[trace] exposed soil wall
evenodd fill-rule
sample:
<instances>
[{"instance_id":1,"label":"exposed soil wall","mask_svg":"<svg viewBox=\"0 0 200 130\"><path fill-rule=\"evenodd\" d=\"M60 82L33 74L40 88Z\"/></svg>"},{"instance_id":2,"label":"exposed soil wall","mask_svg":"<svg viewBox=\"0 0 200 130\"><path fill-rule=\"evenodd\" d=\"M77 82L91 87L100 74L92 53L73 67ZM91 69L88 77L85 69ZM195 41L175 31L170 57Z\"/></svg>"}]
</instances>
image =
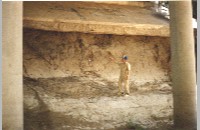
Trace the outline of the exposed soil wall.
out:
<instances>
[{"instance_id":1,"label":"exposed soil wall","mask_svg":"<svg viewBox=\"0 0 200 130\"><path fill-rule=\"evenodd\" d=\"M170 49L169 42L169 38L163 37L132 36L108 35L103 35L79 33L74 32L70 33L55 32L36 30L28 29L24 29L24 62L24 76L34 78L48 78L57 77L80 76L89 77L93 76L102 78L110 81L117 80L119 75L119 69L117 65L109 60L109 57L113 57L120 61L121 54L125 54L129 56L129 61L132 66L131 81L138 83L154 82L163 81L169 80Z\"/></svg>"},{"instance_id":2,"label":"exposed soil wall","mask_svg":"<svg viewBox=\"0 0 200 130\"><path fill-rule=\"evenodd\" d=\"M169 21L157 16L149 9L140 7L147 7L150 2L112 2L108 4L107 2L24 2L24 8L23 25L24 29L23 38L23 67L24 117L24 129L29 130L34 130L38 129L43 130L91 130L123 130L137 129L156 130L165 130L172 126L173 116L172 117L173 108L172 103L171 83L169 79L170 68ZM110 57L114 58L119 62L123 54L128 55L131 66L131 72L130 95L119 95L117 82L119 75L119 69L118 65L111 61Z\"/></svg>"}]
</instances>

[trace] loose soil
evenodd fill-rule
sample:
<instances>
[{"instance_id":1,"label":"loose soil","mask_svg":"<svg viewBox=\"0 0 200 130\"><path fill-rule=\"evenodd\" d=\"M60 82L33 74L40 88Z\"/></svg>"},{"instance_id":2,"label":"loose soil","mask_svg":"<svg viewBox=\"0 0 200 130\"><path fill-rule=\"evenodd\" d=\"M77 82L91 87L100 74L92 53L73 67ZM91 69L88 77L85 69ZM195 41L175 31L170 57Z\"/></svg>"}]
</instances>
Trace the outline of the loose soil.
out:
<instances>
[{"instance_id":1,"label":"loose soil","mask_svg":"<svg viewBox=\"0 0 200 130\"><path fill-rule=\"evenodd\" d=\"M77 77L53 78L42 78L36 79L24 77L24 112L25 130L100 130L144 130L162 130L171 128L172 124L172 100L171 87L169 82L157 84L146 84L142 86L131 86L131 94L127 97L118 95L118 88L116 83L112 82L96 77L91 78Z\"/></svg>"}]
</instances>

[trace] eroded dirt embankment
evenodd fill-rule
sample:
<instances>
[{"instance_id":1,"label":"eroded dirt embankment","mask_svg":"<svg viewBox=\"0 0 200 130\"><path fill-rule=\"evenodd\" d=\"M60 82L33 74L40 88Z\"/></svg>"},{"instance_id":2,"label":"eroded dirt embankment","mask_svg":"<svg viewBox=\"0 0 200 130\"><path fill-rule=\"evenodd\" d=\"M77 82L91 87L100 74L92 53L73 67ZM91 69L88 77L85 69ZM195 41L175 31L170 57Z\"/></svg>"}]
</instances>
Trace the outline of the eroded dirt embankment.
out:
<instances>
[{"instance_id":1,"label":"eroded dirt embankment","mask_svg":"<svg viewBox=\"0 0 200 130\"><path fill-rule=\"evenodd\" d=\"M162 37L131 36L109 35L100 35L81 33L66 33L45 31L28 29L24 29L24 59L23 63L24 71L24 108L25 130L75 130L88 130L92 129L97 130L103 129L110 130L143 129L139 127L156 130L165 129L172 124L172 101L171 88L169 80L169 63L170 59L169 52L169 39ZM122 53L129 56L129 61L132 66L130 89L132 94L129 97L117 96L118 90L117 82L119 74L119 69L117 65L109 60L109 56L120 60Z\"/></svg>"},{"instance_id":2,"label":"eroded dirt embankment","mask_svg":"<svg viewBox=\"0 0 200 130\"><path fill-rule=\"evenodd\" d=\"M132 65L131 78L131 83L138 84L142 84L148 82L160 82L169 80L169 67L170 57L169 53L170 49L169 42L169 38L163 37L132 36L108 35L100 35L81 33L70 33L54 32L28 29L24 29L24 76L34 78L47 78L58 77L79 76L88 77L92 76L99 77L106 80L111 81L117 81L119 74L119 70L118 66L110 61L108 57L115 57L118 61L123 53L129 56L129 61Z\"/></svg>"}]
</instances>

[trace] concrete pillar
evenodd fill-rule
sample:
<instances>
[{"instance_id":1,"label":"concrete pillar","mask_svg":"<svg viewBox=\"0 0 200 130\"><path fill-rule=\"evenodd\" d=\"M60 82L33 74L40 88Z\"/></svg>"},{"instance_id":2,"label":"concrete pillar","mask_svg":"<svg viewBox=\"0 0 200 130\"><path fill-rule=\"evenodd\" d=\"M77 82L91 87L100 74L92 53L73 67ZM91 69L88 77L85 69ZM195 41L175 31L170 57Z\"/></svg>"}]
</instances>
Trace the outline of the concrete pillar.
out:
<instances>
[{"instance_id":1,"label":"concrete pillar","mask_svg":"<svg viewBox=\"0 0 200 130\"><path fill-rule=\"evenodd\" d=\"M22 20L22 2L13 2L3 1L2 12L3 10L3 29L2 60L2 96L3 106L2 110L3 130L23 130L23 104L22 73Z\"/></svg>"},{"instance_id":2,"label":"concrete pillar","mask_svg":"<svg viewBox=\"0 0 200 130\"><path fill-rule=\"evenodd\" d=\"M173 87L174 109L174 124L176 128L186 129L189 130L195 128L197 124L196 109L196 89L195 64L194 41L192 23L192 8L191 1L171 1L170 4L170 28L171 46L172 68L172 81Z\"/></svg>"}]
</instances>

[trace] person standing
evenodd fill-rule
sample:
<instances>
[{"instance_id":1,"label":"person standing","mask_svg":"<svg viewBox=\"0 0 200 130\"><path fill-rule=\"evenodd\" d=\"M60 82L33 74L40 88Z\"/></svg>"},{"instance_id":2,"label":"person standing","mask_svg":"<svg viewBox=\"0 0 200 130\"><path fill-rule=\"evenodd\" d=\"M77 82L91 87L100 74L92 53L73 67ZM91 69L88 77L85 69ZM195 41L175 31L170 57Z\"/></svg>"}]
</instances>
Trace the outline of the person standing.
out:
<instances>
[{"instance_id":1,"label":"person standing","mask_svg":"<svg viewBox=\"0 0 200 130\"><path fill-rule=\"evenodd\" d=\"M114 62L117 63L119 65L120 69L120 74L118 83L119 89L119 93L120 95L124 95L124 91L125 89L125 93L127 96L130 95L129 81L130 77L131 66L129 62L128 61L128 56L124 55L121 60L121 62ZM114 61L114 60L112 57L111 59Z\"/></svg>"}]
</instances>

